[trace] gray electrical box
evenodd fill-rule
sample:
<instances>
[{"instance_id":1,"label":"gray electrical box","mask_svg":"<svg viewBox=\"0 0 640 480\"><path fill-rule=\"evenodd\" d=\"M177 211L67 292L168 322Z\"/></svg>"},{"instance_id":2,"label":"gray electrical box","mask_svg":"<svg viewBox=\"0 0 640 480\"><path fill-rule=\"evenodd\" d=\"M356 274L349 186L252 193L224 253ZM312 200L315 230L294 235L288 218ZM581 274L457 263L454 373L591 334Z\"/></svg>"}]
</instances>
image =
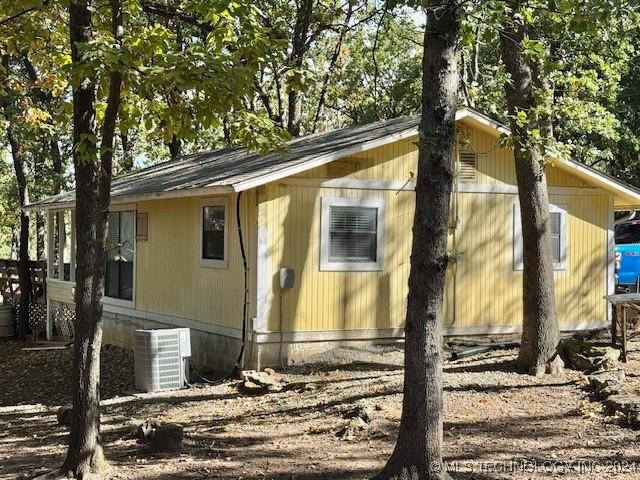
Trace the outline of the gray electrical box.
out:
<instances>
[{"instance_id":1,"label":"gray electrical box","mask_svg":"<svg viewBox=\"0 0 640 480\"><path fill-rule=\"evenodd\" d=\"M280 289L288 289L293 288L295 281L295 273L294 269L286 267L280 267Z\"/></svg>"}]
</instances>

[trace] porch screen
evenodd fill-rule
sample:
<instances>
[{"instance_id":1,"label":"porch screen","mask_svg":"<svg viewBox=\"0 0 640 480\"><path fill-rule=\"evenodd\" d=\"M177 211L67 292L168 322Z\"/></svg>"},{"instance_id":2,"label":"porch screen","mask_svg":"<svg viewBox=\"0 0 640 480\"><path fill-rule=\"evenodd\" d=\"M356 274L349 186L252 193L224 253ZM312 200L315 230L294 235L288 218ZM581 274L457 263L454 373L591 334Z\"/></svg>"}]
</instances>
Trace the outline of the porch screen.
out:
<instances>
[{"instance_id":1,"label":"porch screen","mask_svg":"<svg viewBox=\"0 0 640 480\"><path fill-rule=\"evenodd\" d=\"M376 208L360 207L332 206L330 212L329 253L329 260L347 262L376 261L377 247L377 220L378 214Z\"/></svg>"},{"instance_id":2,"label":"porch screen","mask_svg":"<svg viewBox=\"0 0 640 480\"><path fill-rule=\"evenodd\" d=\"M134 245L134 232L135 212L131 211L109 213L109 223L107 243L107 260L105 278L105 296L126 300L133 300Z\"/></svg>"}]
</instances>

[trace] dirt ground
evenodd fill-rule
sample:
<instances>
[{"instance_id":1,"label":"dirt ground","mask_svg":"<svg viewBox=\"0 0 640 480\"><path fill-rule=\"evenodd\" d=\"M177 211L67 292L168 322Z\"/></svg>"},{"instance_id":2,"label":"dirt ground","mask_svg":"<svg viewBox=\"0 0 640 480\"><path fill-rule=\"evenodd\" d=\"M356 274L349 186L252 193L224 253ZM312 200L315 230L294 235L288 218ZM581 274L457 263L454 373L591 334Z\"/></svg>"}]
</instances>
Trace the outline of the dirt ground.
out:
<instances>
[{"instance_id":1,"label":"dirt ground","mask_svg":"<svg viewBox=\"0 0 640 480\"><path fill-rule=\"evenodd\" d=\"M239 392L236 384L200 385L180 391L138 395L127 394L133 382L132 355L110 346L103 354L103 429L105 450L112 469L104 476L109 479L190 479L209 478L232 479L367 479L380 469L393 449L401 409L402 349L388 346L366 349L339 349L318 358L316 363L277 373L279 379L288 382L304 382L297 389L251 397ZM607 416L598 403L590 401L580 373L566 371L561 375L537 378L513 372L511 365L516 351L501 351L445 364L445 457L454 478L476 479L531 478L640 478L640 450L637 432L621 425L619 418ZM56 407L68 402L70 350L47 352L23 352L18 343L3 341L0 347L0 479L29 478L61 464L65 450L66 429L56 423ZM186 430L182 454L153 455L131 435L139 421L151 418L181 423ZM637 377L640 372L640 351L633 351L626 367L628 376ZM351 418L353 410L373 412L371 423Z\"/></svg>"}]
</instances>

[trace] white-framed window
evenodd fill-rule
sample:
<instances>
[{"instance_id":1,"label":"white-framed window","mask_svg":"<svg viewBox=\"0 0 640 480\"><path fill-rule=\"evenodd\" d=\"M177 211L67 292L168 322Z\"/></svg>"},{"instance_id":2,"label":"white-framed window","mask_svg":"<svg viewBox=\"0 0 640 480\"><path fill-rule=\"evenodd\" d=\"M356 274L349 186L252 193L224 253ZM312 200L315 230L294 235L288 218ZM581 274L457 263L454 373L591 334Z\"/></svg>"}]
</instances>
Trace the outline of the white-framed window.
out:
<instances>
[{"instance_id":1,"label":"white-framed window","mask_svg":"<svg viewBox=\"0 0 640 480\"><path fill-rule=\"evenodd\" d=\"M228 268L228 224L229 220L228 197L216 197L202 200L199 210L200 224L198 247L200 262L201 267L222 268Z\"/></svg>"},{"instance_id":2,"label":"white-framed window","mask_svg":"<svg viewBox=\"0 0 640 480\"><path fill-rule=\"evenodd\" d=\"M136 212L133 210L109 211L107 240L106 247L105 292L105 297L131 303L134 297L135 261L135 218Z\"/></svg>"},{"instance_id":3,"label":"white-framed window","mask_svg":"<svg viewBox=\"0 0 640 480\"><path fill-rule=\"evenodd\" d=\"M321 208L321 238L320 271L378 271L383 269L384 239L384 203L383 199L371 198L322 197Z\"/></svg>"},{"instance_id":4,"label":"white-framed window","mask_svg":"<svg viewBox=\"0 0 640 480\"><path fill-rule=\"evenodd\" d=\"M549 204L550 222L551 251L554 270L567 270L568 246L568 222L567 209L566 205ZM514 203L514 221L513 225L514 237L514 270L523 270L523 248L522 235L521 214L518 202Z\"/></svg>"}]
</instances>

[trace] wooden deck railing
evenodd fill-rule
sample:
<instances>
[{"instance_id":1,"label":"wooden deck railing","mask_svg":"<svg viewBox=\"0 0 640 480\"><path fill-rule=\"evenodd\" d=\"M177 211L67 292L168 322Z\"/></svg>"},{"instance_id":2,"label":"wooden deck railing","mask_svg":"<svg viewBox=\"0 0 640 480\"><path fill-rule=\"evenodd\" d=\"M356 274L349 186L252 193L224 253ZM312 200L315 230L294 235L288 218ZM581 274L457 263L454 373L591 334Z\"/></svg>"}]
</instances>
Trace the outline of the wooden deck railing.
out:
<instances>
[{"instance_id":1,"label":"wooden deck railing","mask_svg":"<svg viewBox=\"0 0 640 480\"><path fill-rule=\"evenodd\" d=\"M14 303L21 295L18 274L18 260L0 259L0 295L2 298L2 303ZM42 304L46 303L46 262L40 261L29 261L30 283L30 291L28 292L30 303L37 303Z\"/></svg>"}]
</instances>

